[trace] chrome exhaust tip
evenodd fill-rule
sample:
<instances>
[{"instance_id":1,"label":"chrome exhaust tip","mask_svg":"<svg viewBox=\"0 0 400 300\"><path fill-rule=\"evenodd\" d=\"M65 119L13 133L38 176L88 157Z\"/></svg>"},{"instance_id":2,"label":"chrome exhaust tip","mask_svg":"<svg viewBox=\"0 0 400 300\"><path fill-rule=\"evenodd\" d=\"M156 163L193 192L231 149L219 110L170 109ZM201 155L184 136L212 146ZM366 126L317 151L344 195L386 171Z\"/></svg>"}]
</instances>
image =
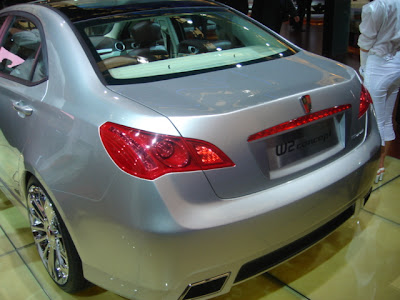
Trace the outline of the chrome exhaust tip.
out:
<instances>
[{"instance_id":1,"label":"chrome exhaust tip","mask_svg":"<svg viewBox=\"0 0 400 300\"><path fill-rule=\"evenodd\" d=\"M189 284L186 288L184 292L178 300L194 300L205 296L214 294L222 290L224 286L230 275L230 273L226 273L221 275L200 281L195 283Z\"/></svg>"}]
</instances>

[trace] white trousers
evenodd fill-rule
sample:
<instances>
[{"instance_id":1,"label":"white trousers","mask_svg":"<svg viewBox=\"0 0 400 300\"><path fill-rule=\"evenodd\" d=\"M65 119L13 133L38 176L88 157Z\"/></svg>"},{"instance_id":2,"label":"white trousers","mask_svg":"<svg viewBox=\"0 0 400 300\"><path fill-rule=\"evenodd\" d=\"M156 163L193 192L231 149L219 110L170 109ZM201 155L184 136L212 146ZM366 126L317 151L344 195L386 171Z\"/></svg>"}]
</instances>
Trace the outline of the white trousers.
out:
<instances>
[{"instance_id":1,"label":"white trousers","mask_svg":"<svg viewBox=\"0 0 400 300\"><path fill-rule=\"evenodd\" d=\"M369 55L366 63L364 77L364 84L372 98L377 118L378 126L381 137L381 145L384 146L386 141L391 141L395 139L395 134L392 121L393 112L400 85L400 52L397 52L396 56L392 59L388 60L375 55Z\"/></svg>"}]
</instances>

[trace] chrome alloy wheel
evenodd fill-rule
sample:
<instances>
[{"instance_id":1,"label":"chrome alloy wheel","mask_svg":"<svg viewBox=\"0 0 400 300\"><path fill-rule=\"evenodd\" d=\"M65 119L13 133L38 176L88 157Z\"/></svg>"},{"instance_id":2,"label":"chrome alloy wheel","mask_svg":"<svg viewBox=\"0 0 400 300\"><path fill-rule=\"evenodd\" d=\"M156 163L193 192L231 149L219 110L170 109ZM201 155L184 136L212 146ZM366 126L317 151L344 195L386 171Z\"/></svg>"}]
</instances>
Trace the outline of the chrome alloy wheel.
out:
<instances>
[{"instance_id":1,"label":"chrome alloy wheel","mask_svg":"<svg viewBox=\"0 0 400 300\"><path fill-rule=\"evenodd\" d=\"M69 274L69 269L68 258L64 240L62 235L61 228L54 206L41 187L33 184L28 188L28 207L30 223L31 228L38 251L42 261L48 272L54 281L59 285L63 285L67 282Z\"/></svg>"}]
</instances>

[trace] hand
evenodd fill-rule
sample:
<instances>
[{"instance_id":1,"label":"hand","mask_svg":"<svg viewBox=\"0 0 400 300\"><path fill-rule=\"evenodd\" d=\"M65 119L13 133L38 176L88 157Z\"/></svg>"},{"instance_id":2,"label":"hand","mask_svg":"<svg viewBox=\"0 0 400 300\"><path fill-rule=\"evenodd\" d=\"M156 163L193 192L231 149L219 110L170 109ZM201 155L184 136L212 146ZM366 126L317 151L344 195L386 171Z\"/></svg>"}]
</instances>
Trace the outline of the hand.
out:
<instances>
[{"instance_id":1,"label":"hand","mask_svg":"<svg viewBox=\"0 0 400 300\"><path fill-rule=\"evenodd\" d=\"M360 65L359 72L362 77L364 77L365 67L367 62L368 54L368 50L367 50L360 48Z\"/></svg>"}]
</instances>

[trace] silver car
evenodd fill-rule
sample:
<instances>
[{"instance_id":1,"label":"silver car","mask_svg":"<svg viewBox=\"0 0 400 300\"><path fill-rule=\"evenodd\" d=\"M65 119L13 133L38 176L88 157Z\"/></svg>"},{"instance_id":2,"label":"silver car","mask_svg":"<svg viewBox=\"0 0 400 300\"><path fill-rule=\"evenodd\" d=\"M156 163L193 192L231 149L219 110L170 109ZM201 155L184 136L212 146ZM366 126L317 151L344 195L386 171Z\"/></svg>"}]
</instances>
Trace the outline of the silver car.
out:
<instances>
[{"instance_id":1,"label":"silver car","mask_svg":"<svg viewBox=\"0 0 400 300\"><path fill-rule=\"evenodd\" d=\"M357 212L368 198L377 167L380 139L370 98L355 71L347 66L302 50L246 16L214 1L91 0L65 1L46 0L9 7L0 12L0 186L5 195L27 215L41 260L55 283L68 292L75 292L88 286L90 282L132 299L204 299L227 293L232 286L259 274L305 249L324 237Z\"/></svg>"}]
</instances>

